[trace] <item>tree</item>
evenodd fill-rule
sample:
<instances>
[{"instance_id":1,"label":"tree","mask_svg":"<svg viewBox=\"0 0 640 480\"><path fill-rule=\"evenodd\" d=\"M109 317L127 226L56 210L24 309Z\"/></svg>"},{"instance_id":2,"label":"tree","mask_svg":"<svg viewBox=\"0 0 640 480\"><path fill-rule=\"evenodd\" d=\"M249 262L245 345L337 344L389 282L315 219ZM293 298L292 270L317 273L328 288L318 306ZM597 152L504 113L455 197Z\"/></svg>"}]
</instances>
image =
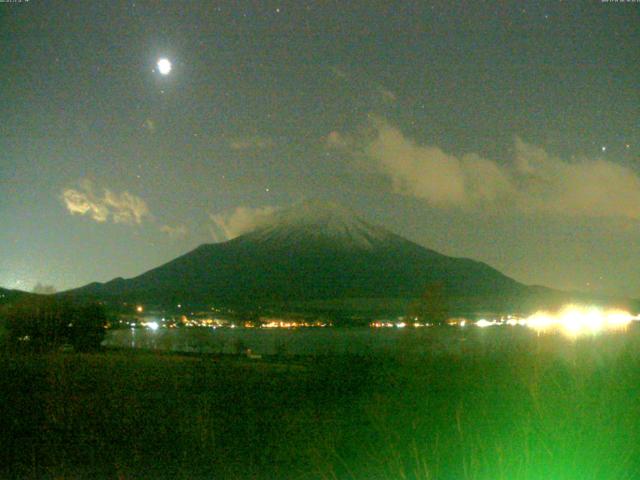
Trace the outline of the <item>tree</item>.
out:
<instances>
[{"instance_id":1,"label":"tree","mask_svg":"<svg viewBox=\"0 0 640 480\"><path fill-rule=\"evenodd\" d=\"M76 350L81 351L93 351L98 350L105 335L105 328L107 321L106 313L103 306L97 303L93 303L79 307L75 310L72 321L68 324L69 332L69 340Z\"/></svg>"},{"instance_id":2,"label":"tree","mask_svg":"<svg viewBox=\"0 0 640 480\"><path fill-rule=\"evenodd\" d=\"M30 297L21 300L9 306L6 314L5 325L7 333L7 340L11 346L23 347L33 350L44 350L47 345L60 343L63 330L60 326L61 320L64 315L62 311L63 306L50 297Z\"/></svg>"},{"instance_id":3,"label":"tree","mask_svg":"<svg viewBox=\"0 0 640 480\"><path fill-rule=\"evenodd\" d=\"M38 296L24 299L8 307L4 316L4 327L6 331L6 341L11 347L39 351L49 350L70 342L76 350L84 351L98 349L105 334L106 317L103 306L95 304L76 305L66 300L62 300L51 296L43 297Z\"/></svg>"},{"instance_id":4,"label":"tree","mask_svg":"<svg viewBox=\"0 0 640 480\"><path fill-rule=\"evenodd\" d=\"M434 324L445 324L449 317L449 310L445 285L440 282L435 282L427 285L421 297L415 301L410 305L408 315L410 319L416 319L420 322L426 322Z\"/></svg>"}]
</instances>

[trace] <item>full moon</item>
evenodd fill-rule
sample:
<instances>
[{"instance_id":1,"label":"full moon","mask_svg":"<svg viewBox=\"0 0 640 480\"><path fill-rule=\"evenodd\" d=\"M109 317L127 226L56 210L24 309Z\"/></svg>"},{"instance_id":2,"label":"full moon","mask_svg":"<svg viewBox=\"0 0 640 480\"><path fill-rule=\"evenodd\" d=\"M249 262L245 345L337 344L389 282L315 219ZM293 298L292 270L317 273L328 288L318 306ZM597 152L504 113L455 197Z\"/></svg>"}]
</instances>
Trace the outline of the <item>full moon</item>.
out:
<instances>
[{"instance_id":1,"label":"full moon","mask_svg":"<svg viewBox=\"0 0 640 480\"><path fill-rule=\"evenodd\" d=\"M172 68L172 64L169 60L165 58L162 58L158 60L157 65L158 71L163 75L167 75L171 72Z\"/></svg>"}]
</instances>

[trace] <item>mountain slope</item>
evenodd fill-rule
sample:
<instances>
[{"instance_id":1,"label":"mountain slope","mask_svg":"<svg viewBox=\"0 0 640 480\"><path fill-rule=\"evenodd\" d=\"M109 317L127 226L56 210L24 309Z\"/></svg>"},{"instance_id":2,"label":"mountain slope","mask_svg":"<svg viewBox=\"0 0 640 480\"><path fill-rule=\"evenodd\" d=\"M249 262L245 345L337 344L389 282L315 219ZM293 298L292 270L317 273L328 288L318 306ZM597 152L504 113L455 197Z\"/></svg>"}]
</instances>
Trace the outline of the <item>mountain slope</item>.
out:
<instances>
[{"instance_id":1,"label":"mountain slope","mask_svg":"<svg viewBox=\"0 0 640 480\"><path fill-rule=\"evenodd\" d=\"M22 299L30 297L34 297L37 295L35 294L18 290L12 290L8 289L0 288L0 305L7 303L11 303L22 300Z\"/></svg>"},{"instance_id":2,"label":"mountain slope","mask_svg":"<svg viewBox=\"0 0 640 480\"><path fill-rule=\"evenodd\" d=\"M116 279L104 284L95 283L66 293L104 299L118 299L163 304L182 303L245 302L284 302L348 298L412 298L419 296L434 283L443 284L451 297L510 297L522 295L527 288L485 264L468 259L448 257L409 241L383 228L370 225L346 209L327 203L307 202L290 209L279 211L253 231L224 243L202 245L182 256L132 279Z\"/></svg>"}]
</instances>

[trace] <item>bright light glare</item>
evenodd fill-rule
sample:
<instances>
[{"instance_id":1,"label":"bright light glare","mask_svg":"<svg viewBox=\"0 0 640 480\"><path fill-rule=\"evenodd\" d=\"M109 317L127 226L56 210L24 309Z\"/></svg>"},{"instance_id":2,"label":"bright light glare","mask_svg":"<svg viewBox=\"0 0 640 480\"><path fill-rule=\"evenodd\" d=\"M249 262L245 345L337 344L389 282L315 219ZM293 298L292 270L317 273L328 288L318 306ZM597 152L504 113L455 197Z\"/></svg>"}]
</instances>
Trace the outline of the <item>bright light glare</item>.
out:
<instances>
[{"instance_id":1,"label":"bright light glare","mask_svg":"<svg viewBox=\"0 0 640 480\"><path fill-rule=\"evenodd\" d=\"M541 312L537 312L525 320L527 326L537 331L542 332L553 330L559 330L571 337L575 337L584 334L596 334L600 332L625 329L636 318L629 313L621 310L605 310L595 307L585 307L573 305L569 305L557 313Z\"/></svg>"},{"instance_id":2,"label":"bright light glare","mask_svg":"<svg viewBox=\"0 0 640 480\"><path fill-rule=\"evenodd\" d=\"M604 309L593 306L567 305L557 312L539 311L526 318L518 317L510 315L505 318L493 319L482 318L472 323L478 327L483 328L500 325L517 326L525 326L539 332L560 332L572 338L582 335L589 334L594 335L602 332L611 331L625 330L632 321L640 321L640 315L635 316L626 311L618 309ZM469 321L463 319L456 324L462 327Z\"/></svg>"},{"instance_id":3,"label":"bright light glare","mask_svg":"<svg viewBox=\"0 0 640 480\"><path fill-rule=\"evenodd\" d=\"M156 322L148 322L146 325L148 328L154 331L158 329L159 327L158 323Z\"/></svg>"},{"instance_id":4,"label":"bright light glare","mask_svg":"<svg viewBox=\"0 0 640 480\"><path fill-rule=\"evenodd\" d=\"M496 323L493 321L489 321L485 319L480 319L474 324L478 327L484 328L495 325Z\"/></svg>"},{"instance_id":5,"label":"bright light glare","mask_svg":"<svg viewBox=\"0 0 640 480\"><path fill-rule=\"evenodd\" d=\"M158 71L163 75L167 75L171 72L172 68L172 63L166 58L162 58L158 60L157 65Z\"/></svg>"}]
</instances>

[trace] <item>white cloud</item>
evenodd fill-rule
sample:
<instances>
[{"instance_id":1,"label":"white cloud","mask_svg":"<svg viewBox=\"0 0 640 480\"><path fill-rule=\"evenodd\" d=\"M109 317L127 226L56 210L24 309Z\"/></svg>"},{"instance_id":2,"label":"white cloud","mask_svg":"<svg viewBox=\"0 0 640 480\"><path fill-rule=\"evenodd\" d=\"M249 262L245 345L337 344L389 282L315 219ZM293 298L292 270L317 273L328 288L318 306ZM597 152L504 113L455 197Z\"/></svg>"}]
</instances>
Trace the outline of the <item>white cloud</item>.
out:
<instances>
[{"instance_id":1,"label":"white cloud","mask_svg":"<svg viewBox=\"0 0 640 480\"><path fill-rule=\"evenodd\" d=\"M220 241L229 240L252 230L267 222L277 209L269 206L255 208L247 207L237 207L232 212L216 214L210 214L209 216L213 224L211 230L211 234L215 241Z\"/></svg>"},{"instance_id":2,"label":"white cloud","mask_svg":"<svg viewBox=\"0 0 640 480\"><path fill-rule=\"evenodd\" d=\"M142 223L143 217L149 214L149 210L145 201L140 198L125 191L119 194L113 192L109 190L105 189L104 202L111 214L114 223L134 224L138 224Z\"/></svg>"},{"instance_id":3,"label":"white cloud","mask_svg":"<svg viewBox=\"0 0 640 480\"><path fill-rule=\"evenodd\" d=\"M92 182L88 180L82 180L79 189L63 189L62 198L68 211L72 214L87 215L94 220L101 223L106 222L110 219L113 223L130 224L141 224L145 217L150 217L150 212L145 201L129 192L116 193L108 189L104 189L102 195L96 194Z\"/></svg>"},{"instance_id":4,"label":"white cloud","mask_svg":"<svg viewBox=\"0 0 640 480\"><path fill-rule=\"evenodd\" d=\"M485 208L570 216L609 217L640 219L640 178L635 171L618 163L600 158L585 158L573 163L551 155L543 149L516 138L514 159L510 164L504 165L476 154L458 156L447 153L435 146L421 145L403 135L401 131L380 117L372 116L370 120L374 135L358 142L349 142L338 132L332 132L327 140L327 146L348 148L352 153L365 158L375 171L387 177L394 192L423 199L433 206L461 208L471 210Z\"/></svg>"},{"instance_id":5,"label":"white cloud","mask_svg":"<svg viewBox=\"0 0 640 480\"><path fill-rule=\"evenodd\" d=\"M260 150L274 147L275 143L273 139L269 137L261 136L258 135L244 138L240 138L230 141L229 146L234 150Z\"/></svg>"},{"instance_id":6,"label":"white cloud","mask_svg":"<svg viewBox=\"0 0 640 480\"><path fill-rule=\"evenodd\" d=\"M567 162L552 156L540 148L516 139L516 157L514 178L520 188L525 189L521 204L522 209L552 213L596 217L616 217L636 220L640 218L640 179L635 171L620 164L602 158L584 159L574 162Z\"/></svg>"},{"instance_id":7,"label":"white cloud","mask_svg":"<svg viewBox=\"0 0 640 480\"><path fill-rule=\"evenodd\" d=\"M180 224L175 226L163 225L158 229L162 232L166 234L173 239L180 239L185 238L188 234L188 228L184 225Z\"/></svg>"},{"instance_id":8,"label":"white cloud","mask_svg":"<svg viewBox=\"0 0 640 480\"><path fill-rule=\"evenodd\" d=\"M378 118L374 118L377 135L372 141L364 146L364 152L366 156L375 162L375 166L379 172L390 178L394 192L406 195L429 199L431 203L438 205L458 205L464 202L465 193L462 167L458 159L446 154L438 148L420 146L408 139L396 128L392 127Z\"/></svg>"},{"instance_id":9,"label":"white cloud","mask_svg":"<svg viewBox=\"0 0 640 480\"><path fill-rule=\"evenodd\" d=\"M94 220L101 223L107 221L109 212L101 199L97 198L93 192L93 185L89 180L81 181L80 190L70 189L65 189L62 194L66 207L71 214L88 215Z\"/></svg>"}]
</instances>

